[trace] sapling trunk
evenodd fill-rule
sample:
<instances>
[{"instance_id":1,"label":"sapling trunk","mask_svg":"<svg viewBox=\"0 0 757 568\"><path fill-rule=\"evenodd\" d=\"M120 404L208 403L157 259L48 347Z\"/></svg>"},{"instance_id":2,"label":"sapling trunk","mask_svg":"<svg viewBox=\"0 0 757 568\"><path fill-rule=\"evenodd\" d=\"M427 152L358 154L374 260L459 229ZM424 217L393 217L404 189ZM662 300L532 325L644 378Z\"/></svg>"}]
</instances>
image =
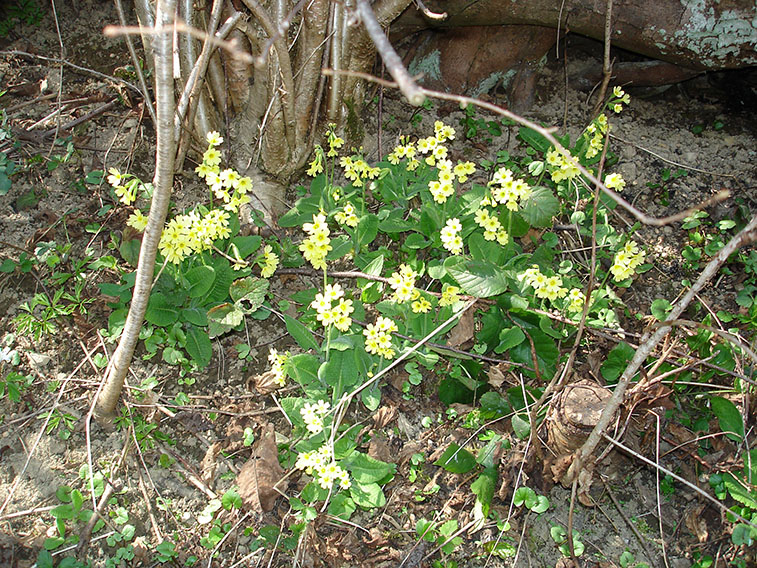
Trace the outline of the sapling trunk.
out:
<instances>
[{"instance_id":1,"label":"sapling trunk","mask_svg":"<svg viewBox=\"0 0 757 568\"><path fill-rule=\"evenodd\" d=\"M143 235L131 304L118 346L109 364L104 384L98 395L95 411L96 418L101 421L110 420L114 413L142 326L152 286L157 250L169 206L173 181L175 142L173 125L175 108L173 78L173 38L171 33L158 33L152 39L155 67L155 94L157 109L157 145L153 195L147 225ZM156 28L164 28L173 25L176 0L158 0L156 12Z\"/></svg>"}]
</instances>

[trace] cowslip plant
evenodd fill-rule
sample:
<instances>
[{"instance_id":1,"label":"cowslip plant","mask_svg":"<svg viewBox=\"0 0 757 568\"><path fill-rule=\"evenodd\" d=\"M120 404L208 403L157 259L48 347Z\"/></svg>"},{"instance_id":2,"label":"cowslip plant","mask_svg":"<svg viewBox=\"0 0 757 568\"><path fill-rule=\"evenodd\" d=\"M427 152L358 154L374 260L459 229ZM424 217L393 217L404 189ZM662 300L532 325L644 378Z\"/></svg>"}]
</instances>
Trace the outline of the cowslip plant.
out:
<instances>
[{"instance_id":1,"label":"cowslip plant","mask_svg":"<svg viewBox=\"0 0 757 568\"><path fill-rule=\"evenodd\" d=\"M144 342L147 360L161 352L163 361L182 366L183 371L205 367L213 356L211 339L239 326L246 314L265 319L270 312L261 309L268 286L268 280L278 265L278 257L271 245L263 244L260 235L240 235L239 208L250 201L251 180L230 168L220 169L221 155L218 146L224 141L216 132L210 132L207 137L208 147L195 171L205 182L209 192L208 201L171 217L165 225L160 239L154 286L145 315L146 324L139 335ZM111 304L113 311L109 319L109 334L111 338L117 337L124 325L134 281L134 274L123 276L119 284L107 283L99 285L103 293L118 300ZM107 177L116 197L125 205L133 205L150 196L152 188L134 176L111 168ZM139 208L134 208L126 224L138 235L146 226L147 215ZM120 251L133 248L122 242ZM138 236L130 241L138 244ZM260 276L253 276L254 269Z\"/></svg>"},{"instance_id":2,"label":"cowslip plant","mask_svg":"<svg viewBox=\"0 0 757 568\"><path fill-rule=\"evenodd\" d=\"M570 336L574 326L555 324L540 311L560 313L565 319L578 321L586 301L583 291L586 274L577 263L554 264L559 242L557 235L545 230L562 211L587 234L591 211L562 207L557 195L581 193L584 201L594 197L575 165L596 165L610 124L603 114L580 137L569 158L552 149L532 131L522 128L519 135L531 150L521 162L504 155L488 174L480 171L472 161L453 160L447 143L456 137L455 129L437 120L432 135L415 139L404 136L385 159L371 166L358 148L340 156L344 143L331 125L326 135L327 147L317 147L308 174L313 178L308 191L301 187L296 205L278 221L282 227L301 227L305 236L296 247L302 256L287 255L288 266L309 266L320 284L291 296L299 306L298 317L284 316L286 326L301 352L270 350L274 380L283 387L291 379L302 389L302 396L289 396L279 401L293 428L285 462L305 473L306 486L290 503L301 521L313 520L320 510L346 519L355 510L384 504L382 486L392 479L395 466L371 458L358 450L365 441L346 419L346 409L357 396L370 411L380 404L379 378L399 360L448 375L440 385L440 397L448 404L482 396L481 416L490 419L514 413L512 424L519 437L528 437L532 425L525 409L541 394L539 388L513 388L506 399L487 391L480 362L450 358L444 342L458 315L473 298L491 299L477 315L481 325L473 352L505 354L531 377L552 376L561 357L556 342ZM611 287L628 285L643 266L644 252L638 244L608 224L608 202L593 203L601 222L597 238L601 254L610 259L610 270L600 269L600 282L589 300L589 324L618 326L613 307L620 304ZM492 448L484 447L477 455L453 444L435 464L457 474L481 468L473 488L478 497L476 518L485 519L498 473L489 461ZM616 112L629 98L617 90L608 104ZM621 191L624 181L616 174L608 175L605 182ZM524 244L520 239L534 230L542 231L539 239ZM534 497L533 509L541 511L546 503Z\"/></svg>"}]
</instances>

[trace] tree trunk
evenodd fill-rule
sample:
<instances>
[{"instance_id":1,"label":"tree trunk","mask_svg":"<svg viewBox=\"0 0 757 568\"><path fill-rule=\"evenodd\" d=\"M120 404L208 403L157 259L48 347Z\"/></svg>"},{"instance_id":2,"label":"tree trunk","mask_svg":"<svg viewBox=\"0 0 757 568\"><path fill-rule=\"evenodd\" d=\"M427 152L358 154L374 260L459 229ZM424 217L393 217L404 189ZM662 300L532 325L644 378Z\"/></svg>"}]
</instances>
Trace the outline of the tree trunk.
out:
<instances>
[{"instance_id":1,"label":"tree trunk","mask_svg":"<svg viewBox=\"0 0 757 568\"><path fill-rule=\"evenodd\" d=\"M693 69L708 70L746 67L757 64L757 9L754 0L614 0L612 45L651 57ZM441 29L465 26L486 26L508 24L520 24L556 28L603 40L606 2L599 0L573 0L563 3L552 0L480 0L476 2L430 0L425 4L432 12L446 12L448 17L442 21L428 19L411 6L392 26L393 37L404 37L413 32L431 28Z\"/></svg>"}]
</instances>

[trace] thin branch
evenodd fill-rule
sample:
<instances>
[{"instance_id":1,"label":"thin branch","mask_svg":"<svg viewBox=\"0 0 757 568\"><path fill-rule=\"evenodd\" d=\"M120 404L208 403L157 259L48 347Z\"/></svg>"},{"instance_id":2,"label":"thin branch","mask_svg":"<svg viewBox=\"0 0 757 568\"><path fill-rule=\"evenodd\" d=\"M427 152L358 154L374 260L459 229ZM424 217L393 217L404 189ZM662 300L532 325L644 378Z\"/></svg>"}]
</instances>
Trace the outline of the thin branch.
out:
<instances>
[{"instance_id":1,"label":"thin branch","mask_svg":"<svg viewBox=\"0 0 757 568\"><path fill-rule=\"evenodd\" d=\"M422 0L414 0L417 7L426 18L431 20L440 21L446 20L448 16L447 12L437 13L430 10L426 7Z\"/></svg>"},{"instance_id":2,"label":"thin branch","mask_svg":"<svg viewBox=\"0 0 757 568\"><path fill-rule=\"evenodd\" d=\"M177 21L173 24L168 26L157 26L154 28L147 28L136 26L118 26L108 25L103 30L104 35L111 37L122 35L140 35L144 34L157 36L164 34L172 35L175 31L187 33L198 39L204 39L208 37L207 33L201 30L188 26L181 21ZM211 37L210 40L216 47L226 50L234 57L244 61L251 64L255 61L252 55L241 50L238 45L234 40L226 41Z\"/></svg>"},{"instance_id":3,"label":"thin branch","mask_svg":"<svg viewBox=\"0 0 757 568\"><path fill-rule=\"evenodd\" d=\"M404 66L401 59L387 38L377 20L367 0L357 0L357 11L366 29L389 72L398 84L400 90L412 106L420 106L424 103L426 96L423 89L417 85Z\"/></svg>"}]
</instances>

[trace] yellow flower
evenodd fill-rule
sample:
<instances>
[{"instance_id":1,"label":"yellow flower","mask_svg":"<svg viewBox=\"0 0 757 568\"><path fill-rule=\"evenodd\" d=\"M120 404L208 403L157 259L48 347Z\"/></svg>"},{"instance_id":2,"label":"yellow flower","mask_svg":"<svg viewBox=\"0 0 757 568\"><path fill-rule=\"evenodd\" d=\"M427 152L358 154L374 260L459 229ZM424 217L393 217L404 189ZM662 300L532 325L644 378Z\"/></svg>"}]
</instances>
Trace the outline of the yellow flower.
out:
<instances>
[{"instance_id":1,"label":"yellow flower","mask_svg":"<svg viewBox=\"0 0 757 568\"><path fill-rule=\"evenodd\" d=\"M108 183L115 188L121 184L121 180L124 179L124 175L119 172L116 168L109 168L109 174L107 178Z\"/></svg>"},{"instance_id":2,"label":"yellow flower","mask_svg":"<svg viewBox=\"0 0 757 568\"><path fill-rule=\"evenodd\" d=\"M211 131L206 134L206 139L210 147L211 146L216 146L222 144L224 140L217 131Z\"/></svg>"},{"instance_id":3,"label":"yellow flower","mask_svg":"<svg viewBox=\"0 0 757 568\"><path fill-rule=\"evenodd\" d=\"M146 228L148 217L143 214L140 210L135 210L130 216L127 221L127 225L133 228L138 231L142 232Z\"/></svg>"}]
</instances>

